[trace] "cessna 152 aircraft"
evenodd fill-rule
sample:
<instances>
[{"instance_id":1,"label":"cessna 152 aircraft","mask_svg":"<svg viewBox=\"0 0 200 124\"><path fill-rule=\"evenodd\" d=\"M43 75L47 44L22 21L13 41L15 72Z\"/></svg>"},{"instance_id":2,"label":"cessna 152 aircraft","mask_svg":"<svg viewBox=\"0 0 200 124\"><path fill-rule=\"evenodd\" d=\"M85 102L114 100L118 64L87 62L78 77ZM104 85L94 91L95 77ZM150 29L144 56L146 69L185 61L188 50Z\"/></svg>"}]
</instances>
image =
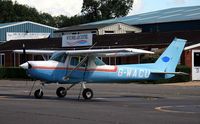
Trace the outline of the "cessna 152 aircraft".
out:
<instances>
[{"instance_id":1,"label":"cessna 152 aircraft","mask_svg":"<svg viewBox=\"0 0 200 124\"><path fill-rule=\"evenodd\" d=\"M27 70L27 74L31 77L43 81L45 83L47 83L71 84L68 88L60 87L56 90L57 97L66 97L67 91L77 84L81 83L82 95L84 99L89 99L93 98L93 92L91 88L86 88L85 83L104 83L121 82L132 82L136 80L156 80L164 78L166 79L172 77L176 74L185 74L181 72L175 72L175 69L179 61L182 52L187 40L175 38L169 46L158 59L155 63L141 64L112 65L107 65L97 57L111 57L126 56L130 56L138 54L152 54L154 53L149 51L138 49L127 48L113 49L95 49L83 50L61 51L34 50L26 50L26 53L37 54L52 54L51 59L44 61L27 61L19 66ZM43 98L43 84L40 89L36 90L34 94L35 98ZM23 53L23 50L14 50L18 53Z\"/></svg>"}]
</instances>

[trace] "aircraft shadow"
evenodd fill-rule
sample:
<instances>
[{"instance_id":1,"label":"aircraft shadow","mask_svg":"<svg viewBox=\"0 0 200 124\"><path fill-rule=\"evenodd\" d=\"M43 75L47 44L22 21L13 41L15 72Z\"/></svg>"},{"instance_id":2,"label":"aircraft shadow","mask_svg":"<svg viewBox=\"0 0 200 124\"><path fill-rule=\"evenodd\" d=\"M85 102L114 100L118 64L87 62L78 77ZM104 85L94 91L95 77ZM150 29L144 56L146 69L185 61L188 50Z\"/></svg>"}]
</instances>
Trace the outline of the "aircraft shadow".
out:
<instances>
[{"instance_id":1,"label":"aircraft shadow","mask_svg":"<svg viewBox=\"0 0 200 124\"><path fill-rule=\"evenodd\" d=\"M50 96L45 96L41 99L35 99L35 98L32 94L31 96L27 95L11 94L0 94L0 98L13 99L22 99L26 100L30 99L31 101L31 99L38 100L53 100L58 101L56 100L65 101L86 102L112 102L112 99L116 99L114 100L120 99L119 101L123 100L124 99L128 99L126 98L131 99L163 99L163 97L154 96L132 95L128 95L114 96L98 97L94 97L93 99L89 100L85 100L81 97L79 100L78 97L72 96L61 98Z\"/></svg>"},{"instance_id":2,"label":"aircraft shadow","mask_svg":"<svg viewBox=\"0 0 200 124\"><path fill-rule=\"evenodd\" d=\"M10 94L0 94L0 98L13 99L22 99L27 100L25 99L29 100L27 99L34 100L32 99L37 100L54 100L58 101L56 100L66 101L70 101L85 102L106 102L108 101L104 101L99 99L92 98L94 99L89 100L85 100L81 97L79 100L78 97L71 97L73 96L67 97L67 96L63 98L61 98L50 96L43 96L43 98L41 99L36 99L33 95L29 96L30 95L24 95Z\"/></svg>"}]
</instances>

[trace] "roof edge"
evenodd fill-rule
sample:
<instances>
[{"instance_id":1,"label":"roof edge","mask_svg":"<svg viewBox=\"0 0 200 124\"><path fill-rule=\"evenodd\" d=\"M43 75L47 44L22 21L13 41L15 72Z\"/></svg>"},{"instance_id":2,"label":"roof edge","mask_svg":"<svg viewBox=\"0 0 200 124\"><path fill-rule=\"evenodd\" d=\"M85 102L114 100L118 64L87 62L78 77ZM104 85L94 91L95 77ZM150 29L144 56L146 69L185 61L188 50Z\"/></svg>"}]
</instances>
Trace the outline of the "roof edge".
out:
<instances>
[{"instance_id":1,"label":"roof edge","mask_svg":"<svg viewBox=\"0 0 200 124\"><path fill-rule=\"evenodd\" d=\"M188 50L198 47L200 47L200 43L196 44L195 44L184 48L185 51Z\"/></svg>"},{"instance_id":2,"label":"roof edge","mask_svg":"<svg viewBox=\"0 0 200 124\"><path fill-rule=\"evenodd\" d=\"M6 28L9 27L18 25L27 23L31 23L37 25L38 25L49 28L57 30L59 29L57 28L46 25L34 22L30 21L23 21L21 22L17 22L14 24L10 24L0 27L0 29Z\"/></svg>"}]
</instances>

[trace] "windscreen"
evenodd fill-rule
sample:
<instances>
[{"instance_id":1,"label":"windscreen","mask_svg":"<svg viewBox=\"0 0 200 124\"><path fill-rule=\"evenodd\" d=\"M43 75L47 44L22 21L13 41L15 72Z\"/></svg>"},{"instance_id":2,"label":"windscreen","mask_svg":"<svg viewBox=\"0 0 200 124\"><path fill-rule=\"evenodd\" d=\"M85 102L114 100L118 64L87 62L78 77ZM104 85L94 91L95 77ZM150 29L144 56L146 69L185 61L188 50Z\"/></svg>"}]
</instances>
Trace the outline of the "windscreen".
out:
<instances>
[{"instance_id":1,"label":"windscreen","mask_svg":"<svg viewBox=\"0 0 200 124\"><path fill-rule=\"evenodd\" d=\"M59 62L65 63L66 57L67 59L67 54L64 52L57 52L59 53L54 53L50 59L48 60L51 60Z\"/></svg>"},{"instance_id":2,"label":"windscreen","mask_svg":"<svg viewBox=\"0 0 200 124\"><path fill-rule=\"evenodd\" d=\"M95 64L98 66L105 65L105 63L97 57L95 59Z\"/></svg>"}]
</instances>

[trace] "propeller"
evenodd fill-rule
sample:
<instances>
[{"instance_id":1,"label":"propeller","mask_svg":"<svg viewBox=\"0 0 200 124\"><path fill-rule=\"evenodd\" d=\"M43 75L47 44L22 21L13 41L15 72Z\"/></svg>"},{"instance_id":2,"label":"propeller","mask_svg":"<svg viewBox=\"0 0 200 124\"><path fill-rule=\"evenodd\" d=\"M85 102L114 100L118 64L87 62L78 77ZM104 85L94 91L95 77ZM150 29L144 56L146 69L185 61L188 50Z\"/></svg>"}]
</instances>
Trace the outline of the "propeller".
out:
<instances>
[{"instance_id":1,"label":"propeller","mask_svg":"<svg viewBox=\"0 0 200 124\"><path fill-rule=\"evenodd\" d=\"M21 68L26 69L31 69L32 67L32 65L27 61L28 59L27 60L26 48L25 44L23 44L23 48L22 59L22 63L24 63L20 65Z\"/></svg>"}]
</instances>

